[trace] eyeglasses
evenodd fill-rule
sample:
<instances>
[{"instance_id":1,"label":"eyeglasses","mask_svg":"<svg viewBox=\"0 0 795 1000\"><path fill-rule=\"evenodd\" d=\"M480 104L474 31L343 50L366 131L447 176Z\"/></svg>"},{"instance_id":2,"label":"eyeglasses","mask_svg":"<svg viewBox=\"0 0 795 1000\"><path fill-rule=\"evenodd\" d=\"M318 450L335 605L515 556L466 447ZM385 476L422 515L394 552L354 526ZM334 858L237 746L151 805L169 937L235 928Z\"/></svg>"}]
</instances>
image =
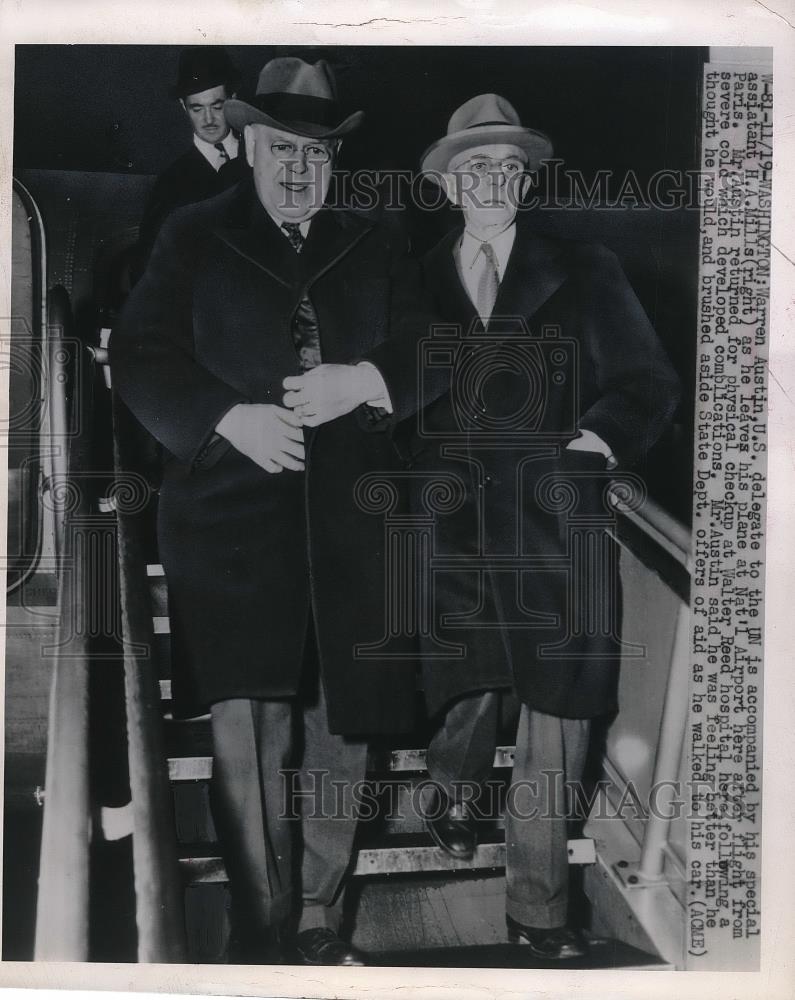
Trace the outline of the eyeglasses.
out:
<instances>
[{"instance_id":1,"label":"eyeglasses","mask_svg":"<svg viewBox=\"0 0 795 1000\"><path fill-rule=\"evenodd\" d=\"M290 142L280 140L272 143L270 148L273 155L277 160L286 162L299 160L302 154L307 163L321 165L327 163L331 159L332 151L329 147L321 144L309 144L299 147Z\"/></svg>"},{"instance_id":2,"label":"eyeglasses","mask_svg":"<svg viewBox=\"0 0 795 1000\"><path fill-rule=\"evenodd\" d=\"M500 171L506 178L517 176L524 172L526 168L525 162L518 157L510 157L503 160L494 160L488 157L478 157L464 161L455 168L455 173L471 173L479 177L487 176L496 170Z\"/></svg>"}]
</instances>

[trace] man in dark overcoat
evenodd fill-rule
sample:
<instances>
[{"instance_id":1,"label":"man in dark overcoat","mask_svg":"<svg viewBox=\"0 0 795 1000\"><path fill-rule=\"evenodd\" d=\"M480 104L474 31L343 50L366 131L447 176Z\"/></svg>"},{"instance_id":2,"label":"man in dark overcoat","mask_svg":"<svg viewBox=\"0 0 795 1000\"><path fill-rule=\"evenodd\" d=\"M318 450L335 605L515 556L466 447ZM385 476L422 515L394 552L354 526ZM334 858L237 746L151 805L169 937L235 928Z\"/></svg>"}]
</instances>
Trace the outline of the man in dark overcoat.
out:
<instances>
[{"instance_id":1,"label":"man in dark overcoat","mask_svg":"<svg viewBox=\"0 0 795 1000\"><path fill-rule=\"evenodd\" d=\"M263 67L254 102L228 101L224 112L233 126L243 131L253 178L212 200L179 210L167 221L110 343L114 382L130 409L167 451L158 515L159 550L167 578L175 670L172 689L178 713L210 711L214 744L213 809L237 910L261 938L284 922L298 893L297 955L313 964L362 964L362 955L338 937L342 878L350 859L356 819L355 785L365 777L366 743L351 736L410 729L415 697L414 664L358 657L354 647L379 642L384 630L384 524L354 502L355 484L366 472L388 470L394 463L388 428L416 408L415 355L433 317L422 309L419 267L407 257L403 230L392 217L324 206L341 137L359 125L361 112L342 118L329 66L280 57ZM289 815L293 805L282 771L293 762L294 716L301 717L304 750L298 784L302 808L301 887L294 890Z\"/></svg>"},{"instance_id":2,"label":"man in dark overcoat","mask_svg":"<svg viewBox=\"0 0 795 1000\"><path fill-rule=\"evenodd\" d=\"M179 207L213 197L239 182L246 174L248 166L237 135L231 128L224 114L224 101L234 97L239 81L239 74L225 50L218 46L197 46L182 50L179 59L177 81L171 90L171 96L178 100L191 129L192 139L190 147L158 175L146 203L139 230L138 253L138 267L142 270L160 228L170 213Z\"/></svg>"},{"instance_id":3,"label":"man in dark overcoat","mask_svg":"<svg viewBox=\"0 0 795 1000\"><path fill-rule=\"evenodd\" d=\"M541 959L582 955L583 942L567 925L567 869L566 814L554 800L562 779L579 782L588 744L590 720L615 710L620 655L620 589L615 548L604 530L606 470L626 470L643 457L670 420L678 400L678 379L614 255L601 245L546 238L536 234L516 212L534 169L553 151L546 136L522 126L514 109L504 98L489 93L471 99L453 114L446 135L425 152L421 166L463 210L464 225L446 236L423 260L425 279L439 314L452 326L438 331L425 353L425 368L450 367L452 389L422 410L412 443L414 478L421 488L434 473L444 472L458 484L461 502L435 514L433 629L425 634L424 684L429 710L440 722L428 752L429 775L440 787L425 820L436 843L455 857L471 857L475 847L471 798L491 772L502 692L511 692L520 709L512 784L506 807L507 916L510 939L530 945Z\"/></svg>"}]
</instances>

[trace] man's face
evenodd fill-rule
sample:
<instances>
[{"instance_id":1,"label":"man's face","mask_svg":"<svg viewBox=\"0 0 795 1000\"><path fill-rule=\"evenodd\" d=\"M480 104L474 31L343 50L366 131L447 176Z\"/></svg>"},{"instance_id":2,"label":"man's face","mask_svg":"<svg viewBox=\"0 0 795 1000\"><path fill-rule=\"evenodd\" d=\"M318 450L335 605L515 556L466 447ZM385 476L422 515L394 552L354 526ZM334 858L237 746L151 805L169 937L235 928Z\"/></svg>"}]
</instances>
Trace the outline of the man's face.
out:
<instances>
[{"instance_id":1,"label":"man's face","mask_svg":"<svg viewBox=\"0 0 795 1000\"><path fill-rule=\"evenodd\" d=\"M492 144L472 148L461 153L452 159L445 175L448 197L463 210L466 220L480 228L499 225L505 229L512 223L530 180L526 173L527 165L526 154L517 146L505 144Z\"/></svg>"},{"instance_id":2,"label":"man's face","mask_svg":"<svg viewBox=\"0 0 795 1000\"><path fill-rule=\"evenodd\" d=\"M228 97L225 85L221 85L195 94L188 95L181 103L186 112L194 132L198 137L210 143L214 144L224 139L229 131L229 126L226 121L223 108L224 102Z\"/></svg>"},{"instance_id":3,"label":"man's face","mask_svg":"<svg viewBox=\"0 0 795 1000\"><path fill-rule=\"evenodd\" d=\"M300 222L308 220L322 207L327 194L339 142L307 138L260 124L245 127L245 144L248 161L253 170L254 183L261 202L268 212L280 222Z\"/></svg>"}]
</instances>

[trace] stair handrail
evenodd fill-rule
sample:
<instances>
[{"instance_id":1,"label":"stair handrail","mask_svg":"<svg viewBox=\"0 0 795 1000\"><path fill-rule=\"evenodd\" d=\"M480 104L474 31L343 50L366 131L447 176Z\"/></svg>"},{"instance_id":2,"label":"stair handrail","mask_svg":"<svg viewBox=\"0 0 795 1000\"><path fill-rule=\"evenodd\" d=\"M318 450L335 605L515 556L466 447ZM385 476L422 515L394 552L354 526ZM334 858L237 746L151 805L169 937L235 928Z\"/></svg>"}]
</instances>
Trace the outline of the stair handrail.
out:
<instances>
[{"instance_id":1,"label":"stair handrail","mask_svg":"<svg viewBox=\"0 0 795 1000\"><path fill-rule=\"evenodd\" d=\"M651 787L657 789L656 808L649 815L644 826L638 875L643 882L656 882L662 878L670 827L674 811L670 808L677 793L677 780L680 768L689 711L688 695L690 678L690 616L689 595L680 593L668 678L661 716ZM630 522L678 563L686 571L689 582L691 567L691 534L689 529L649 497L638 510L629 510L615 494L612 503L620 516ZM643 553L635 553L648 568L656 569Z\"/></svg>"},{"instance_id":2,"label":"stair handrail","mask_svg":"<svg viewBox=\"0 0 795 1000\"><path fill-rule=\"evenodd\" d=\"M45 351L47 369L48 429L55 445L48 493L55 517L59 620L55 645L49 709L43 817L35 932L34 959L50 961L86 961L89 956L89 851L91 835L89 777L89 652L86 636L74 628L77 609L84 607L88 570L85 551L78 545L69 553L67 530L70 519L78 519L89 513L89 501L80 485L80 473L85 469L88 450L89 379L83 377L90 360L66 336L69 312L68 294L61 288L50 295ZM84 390L69 399L68 385L79 386ZM69 427L79 427L80 434L69 435Z\"/></svg>"},{"instance_id":3,"label":"stair handrail","mask_svg":"<svg viewBox=\"0 0 795 1000\"><path fill-rule=\"evenodd\" d=\"M186 962L186 942L181 878L179 870L174 807L162 730L162 710L159 681L150 653L154 643L153 625L141 534L135 511L116 503L118 555L128 740L128 756L133 828L133 853L139 962L177 963ZM124 482L129 467L124 446L124 426L131 418L116 394L112 392L114 463L117 487Z\"/></svg>"}]
</instances>

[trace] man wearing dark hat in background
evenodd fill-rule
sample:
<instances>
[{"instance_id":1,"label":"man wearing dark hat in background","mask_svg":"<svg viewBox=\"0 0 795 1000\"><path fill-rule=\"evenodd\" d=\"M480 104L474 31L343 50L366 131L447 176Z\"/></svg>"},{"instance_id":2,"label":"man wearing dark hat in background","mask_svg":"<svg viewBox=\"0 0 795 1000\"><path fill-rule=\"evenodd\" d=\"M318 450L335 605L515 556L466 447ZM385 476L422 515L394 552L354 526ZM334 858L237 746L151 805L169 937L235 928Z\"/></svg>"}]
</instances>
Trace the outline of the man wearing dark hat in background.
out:
<instances>
[{"instance_id":1,"label":"man wearing dark hat in background","mask_svg":"<svg viewBox=\"0 0 795 1000\"><path fill-rule=\"evenodd\" d=\"M171 90L171 96L178 99L193 131L192 146L157 177L145 208L139 234L140 268L144 265L162 223L175 208L210 198L241 180L247 169L245 157L239 155L239 139L229 126L224 113L224 101L235 96L239 80L238 72L222 47L204 46L185 49L180 53L177 82Z\"/></svg>"},{"instance_id":2,"label":"man wearing dark hat in background","mask_svg":"<svg viewBox=\"0 0 795 1000\"><path fill-rule=\"evenodd\" d=\"M616 553L600 522L606 471L630 467L643 458L670 420L678 399L678 379L615 256L603 246L541 237L516 213L536 169L553 151L547 136L522 126L513 106L497 94L484 94L467 101L450 119L447 134L424 153L422 167L463 211L463 225L448 234L423 260L423 270L439 314L460 331L456 339L433 341L436 354L456 356L451 389L424 410L412 447L418 486L435 472L455 473L466 487L464 503L435 520L435 553L465 565L434 574L435 640L460 645L461 656L447 661L428 656L424 664L425 696L439 727L428 748L428 773L440 788L425 817L435 843L456 858L471 858L476 847L472 795L491 774L501 708L512 703L519 716L511 787L506 806L506 909L509 940L528 945L541 960L580 958L585 942L567 923L568 863L563 781L580 782L588 746L590 720L615 711L621 644L619 639L620 595ZM605 573L594 580L570 561L576 543L567 535L569 511L594 530L584 544L598 545L605 559Z\"/></svg>"},{"instance_id":3,"label":"man wearing dark hat in background","mask_svg":"<svg viewBox=\"0 0 795 1000\"><path fill-rule=\"evenodd\" d=\"M264 953L266 938L296 911L295 956L307 964L360 965L364 958L339 937L342 877L350 861L357 818L356 787L366 772L366 734L410 730L415 699L414 665L355 653L357 645L379 642L384 630L385 575L382 519L353 500L361 476L394 466L389 427L416 409L415 357L433 316L423 309L418 267L406 257L406 241L394 216L323 206L342 138L360 124L362 112L342 116L328 64L278 57L262 68L254 101L227 100L224 111L231 126L242 131L253 176L212 200L176 211L162 228L144 275L132 293L110 345L114 382L128 406L168 453L160 496L158 539L167 579L176 675L172 678L175 710L186 715L210 709L214 747L213 812L229 875L238 924ZM296 800L283 773L303 744ZM293 865L292 810L302 814L300 855Z\"/></svg>"}]
</instances>

